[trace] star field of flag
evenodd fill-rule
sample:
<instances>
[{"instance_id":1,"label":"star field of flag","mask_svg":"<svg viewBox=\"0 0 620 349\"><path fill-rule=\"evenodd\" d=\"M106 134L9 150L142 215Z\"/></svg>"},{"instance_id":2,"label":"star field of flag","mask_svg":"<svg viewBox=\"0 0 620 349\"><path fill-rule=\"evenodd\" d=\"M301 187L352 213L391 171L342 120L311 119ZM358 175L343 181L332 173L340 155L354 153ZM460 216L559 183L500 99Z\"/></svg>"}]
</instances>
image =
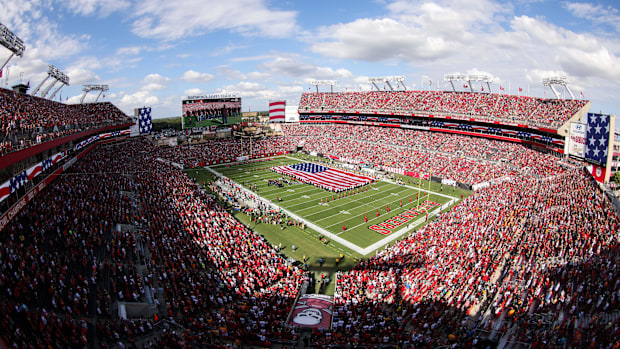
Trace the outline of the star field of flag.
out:
<instances>
[{"instance_id":1,"label":"star field of flag","mask_svg":"<svg viewBox=\"0 0 620 349\"><path fill-rule=\"evenodd\" d=\"M609 145L610 123L610 116L601 114L588 113L588 126L586 136L586 151L585 158L598 164L606 165Z\"/></svg>"},{"instance_id":2,"label":"star field of flag","mask_svg":"<svg viewBox=\"0 0 620 349\"><path fill-rule=\"evenodd\" d=\"M139 124L140 134L149 133L152 131L151 107L146 107L144 108L140 108L139 111Z\"/></svg>"}]
</instances>

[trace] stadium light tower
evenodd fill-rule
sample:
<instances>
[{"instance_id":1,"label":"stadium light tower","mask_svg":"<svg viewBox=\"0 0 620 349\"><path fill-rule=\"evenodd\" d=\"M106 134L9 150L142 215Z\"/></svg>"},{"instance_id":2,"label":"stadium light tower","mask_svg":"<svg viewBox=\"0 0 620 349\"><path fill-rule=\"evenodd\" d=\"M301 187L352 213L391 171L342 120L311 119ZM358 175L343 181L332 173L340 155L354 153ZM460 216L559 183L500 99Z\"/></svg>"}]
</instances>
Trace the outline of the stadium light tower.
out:
<instances>
[{"instance_id":1,"label":"stadium light tower","mask_svg":"<svg viewBox=\"0 0 620 349\"><path fill-rule=\"evenodd\" d=\"M22 57L25 50L25 46L22 40L13 33L4 25L0 22L0 44L1 44L12 52L11 54L5 61L0 68L1 72L8 63L12 57L16 55Z\"/></svg>"},{"instance_id":2,"label":"stadium light tower","mask_svg":"<svg viewBox=\"0 0 620 349\"><path fill-rule=\"evenodd\" d=\"M64 73L56 68L57 67L51 66L55 69L52 69L51 75L55 80L53 84L52 84L48 87L41 93L41 97L45 98L50 89L57 83L55 82L60 82L61 84L53 93L50 97L50 99L53 99L54 95L64 86L69 84L69 77Z\"/></svg>"},{"instance_id":3,"label":"stadium light tower","mask_svg":"<svg viewBox=\"0 0 620 349\"><path fill-rule=\"evenodd\" d=\"M542 85L550 87L557 99L560 99L560 96L558 92L555 88L554 85L559 85L564 87L574 101L575 98L572 92L568 87L568 83L569 83L566 77L567 76L558 76L560 77L555 77L543 78L542 81Z\"/></svg>"},{"instance_id":4,"label":"stadium light tower","mask_svg":"<svg viewBox=\"0 0 620 349\"><path fill-rule=\"evenodd\" d=\"M404 84L405 76L386 76L384 77L371 77L367 80L378 90L376 91L381 91L381 90L377 84L377 82L381 83L382 82L386 84L390 89L390 91L395 91L394 87L392 86L391 82L396 82L396 86L402 88L402 90L406 91L407 89L405 85Z\"/></svg>"},{"instance_id":5,"label":"stadium light tower","mask_svg":"<svg viewBox=\"0 0 620 349\"><path fill-rule=\"evenodd\" d=\"M53 93L51 98L65 85L69 86L69 77L64 73L54 66L52 65L48 65L48 74L46 78L38 84L36 88L33 90L32 95L35 96L43 85L50 77L54 79L52 83L41 92L41 97L44 98L52 87L57 83L55 82L60 82L61 86Z\"/></svg>"},{"instance_id":6,"label":"stadium light tower","mask_svg":"<svg viewBox=\"0 0 620 349\"><path fill-rule=\"evenodd\" d=\"M339 83L339 81L335 80L315 80L310 82L311 85L315 85L316 87L316 91L318 94L319 90L319 85L329 85L331 93L333 93L333 86Z\"/></svg>"},{"instance_id":7,"label":"stadium light tower","mask_svg":"<svg viewBox=\"0 0 620 349\"><path fill-rule=\"evenodd\" d=\"M471 92L474 92L473 85L472 87L471 81L478 81L487 84L488 92L491 93L491 89L490 84L493 80L492 76L483 74L466 74L454 73L452 74L448 74L444 75L444 80L450 82L454 92L456 92L456 89L454 85L454 81L465 81L467 82Z\"/></svg>"},{"instance_id":8,"label":"stadium light tower","mask_svg":"<svg viewBox=\"0 0 620 349\"><path fill-rule=\"evenodd\" d=\"M95 104L97 102L102 93L109 90L109 86L107 85L83 85L83 89L84 93L81 98L80 100L80 104L83 104L83 102L88 92L95 91L100 91L95 100Z\"/></svg>"}]
</instances>

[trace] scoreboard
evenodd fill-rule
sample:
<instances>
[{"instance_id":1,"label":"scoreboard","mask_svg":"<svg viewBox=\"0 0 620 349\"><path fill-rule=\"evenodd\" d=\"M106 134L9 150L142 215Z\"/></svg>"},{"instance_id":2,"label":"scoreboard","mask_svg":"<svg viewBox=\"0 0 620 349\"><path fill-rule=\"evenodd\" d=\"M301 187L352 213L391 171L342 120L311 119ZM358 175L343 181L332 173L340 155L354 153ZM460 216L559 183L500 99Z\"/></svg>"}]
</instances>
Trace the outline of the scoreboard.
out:
<instances>
[{"instance_id":1,"label":"scoreboard","mask_svg":"<svg viewBox=\"0 0 620 349\"><path fill-rule=\"evenodd\" d=\"M188 96L187 98L182 100L182 116L183 128L188 128L212 126L227 126L239 123L241 120L241 97L230 94L213 94L209 95Z\"/></svg>"}]
</instances>

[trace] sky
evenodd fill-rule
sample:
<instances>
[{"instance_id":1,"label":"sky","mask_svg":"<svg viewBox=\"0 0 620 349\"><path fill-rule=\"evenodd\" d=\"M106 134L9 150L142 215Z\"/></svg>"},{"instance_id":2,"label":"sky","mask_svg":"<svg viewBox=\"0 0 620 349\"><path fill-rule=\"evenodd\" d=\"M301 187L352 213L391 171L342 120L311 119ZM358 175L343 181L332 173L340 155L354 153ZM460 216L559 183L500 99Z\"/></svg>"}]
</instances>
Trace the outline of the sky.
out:
<instances>
[{"instance_id":1,"label":"sky","mask_svg":"<svg viewBox=\"0 0 620 349\"><path fill-rule=\"evenodd\" d=\"M316 91L313 80L337 80L334 91L370 90L369 77L403 76L408 90L451 90L444 80L444 74L487 74L493 77L492 92L553 97L552 90L541 85L542 78L565 76L574 95L592 101L591 111L620 115L620 5L614 1L581 2L533 0L498 1L486 0L373 1L325 0L308 1L214 0L61 0L0 0L0 21L25 42L26 48L23 57L13 57L3 72L0 85L7 88L20 80L34 87L46 77L49 63L69 75L70 81L54 98L70 104L79 103L84 84L106 84L110 87L102 100L112 102L130 116L137 107L151 106L154 118L180 116L181 101L189 95L212 94L232 94L242 97L242 111L266 111L270 100L286 100L288 105L298 105L302 92ZM11 52L0 45L0 65ZM94 101L97 92L86 95L86 102ZM565 89L558 88L564 98L569 98ZM319 86L319 91L329 91L329 86ZM456 89L464 90L461 81Z\"/></svg>"}]
</instances>

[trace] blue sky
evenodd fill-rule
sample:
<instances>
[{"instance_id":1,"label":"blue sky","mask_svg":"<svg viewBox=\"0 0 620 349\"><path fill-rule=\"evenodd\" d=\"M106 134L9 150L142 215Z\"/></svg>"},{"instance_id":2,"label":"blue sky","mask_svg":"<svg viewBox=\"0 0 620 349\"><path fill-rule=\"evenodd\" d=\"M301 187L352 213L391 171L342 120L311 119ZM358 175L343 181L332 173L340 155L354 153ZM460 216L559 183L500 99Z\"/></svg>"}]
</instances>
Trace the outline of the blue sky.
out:
<instances>
[{"instance_id":1,"label":"blue sky","mask_svg":"<svg viewBox=\"0 0 620 349\"><path fill-rule=\"evenodd\" d=\"M516 95L519 87L533 96L553 96L540 82L545 77L565 75L576 98L582 94L593 103L591 111L620 115L620 11L615 2L528 1L498 2L490 0L394 1L264 1L242 0L213 1L195 0L62 0L0 0L0 21L26 42L25 56L12 58L0 81L1 86L11 85L22 77L34 86L46 76L47 65L52 64L69 75L72 83L55 96L68 103L79 103L83 84L107 84L111 87L104 97L130 115L136 107L151 106L155 117L179 116L181 112L181 101L186 95L230 93L242 96L243 111L267 110L268 99L286 99L288 105L297 105L302 92L309 91L311 80L338 80L335 91L370 90L369 77L403 75L408 89L431 89L444 89L443 75L449 73L484 73L493 76L495 93L500 86ZM4 61L11 52L0 46L0 60ZM85 101L94 99L92 92Z\"/></svg>"}]
</instances>

